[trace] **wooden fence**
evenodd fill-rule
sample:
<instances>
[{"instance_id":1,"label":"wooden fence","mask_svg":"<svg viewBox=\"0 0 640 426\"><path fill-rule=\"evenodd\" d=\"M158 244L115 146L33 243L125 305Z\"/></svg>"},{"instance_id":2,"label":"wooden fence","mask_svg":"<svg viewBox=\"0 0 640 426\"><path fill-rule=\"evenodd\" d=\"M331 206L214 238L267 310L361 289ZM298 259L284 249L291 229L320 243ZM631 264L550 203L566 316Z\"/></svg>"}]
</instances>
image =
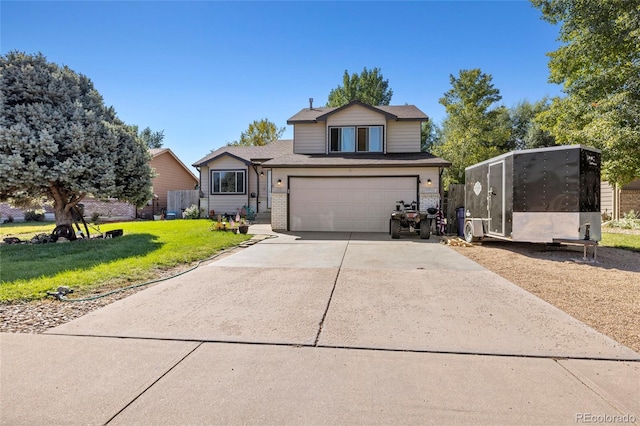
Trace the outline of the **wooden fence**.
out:
<instances>
[{"instance_id":1,"label":"wooden fence","mask_svg":"<svg viewBox=\"0 0 640 426\"><path fill-rule=\"evenodd\" d=\"M182 215L185 209L194 205L199 206L199 190L174 190L172 191L167 191L167 213L171 212L175 212L177 218L182 218Z\"/></svg>"},{"instance_id":2,"label":"wooden fence","mask_svg":"<svg viewBox=\"0 0 640 426\"><path fill-rule=\"evenodd\" d=\"M454 235L458 233L456 209L460 207L464 207L465 199L465 184L451 184L449 187L446 199L445 213L447 221L447 234Z\"/></svg>"}]
</instances>

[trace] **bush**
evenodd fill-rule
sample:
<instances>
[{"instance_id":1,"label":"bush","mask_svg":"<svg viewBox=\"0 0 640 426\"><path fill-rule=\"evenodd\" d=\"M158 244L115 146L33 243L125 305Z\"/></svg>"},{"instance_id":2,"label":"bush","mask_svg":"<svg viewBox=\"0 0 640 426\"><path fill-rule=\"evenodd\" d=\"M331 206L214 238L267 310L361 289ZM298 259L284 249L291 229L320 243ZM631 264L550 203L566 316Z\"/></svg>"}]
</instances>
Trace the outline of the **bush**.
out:
<instances>
[{"instance_id":1,"label":"bush","mask_svg":"<svg viewBox=\"0 0 640 426\"><path fill-rule=\"evenodd\" d=\"M609 222L609 227L627 229L640 230L640 213L636 213L636 212L632 210L625 214L624 214L622 219L614 221Z\"/></svg>"},{"instance_id":2,"label":"bush","mask_svg":"<svg viewBox=\"0 0 640 426\"><path fill-rule=\"evenodd\" d=\"M98 212L93 212L91 216L91 222L93 223L97 223L99 219L100 215Z\"/></svg>"},{"instance_id":3,"label":"bush","mask_svg":"<svg viewBox=\"0 0 640 426\"><path fill-rule=\"evenodd\" d=\"M3 223L13 223L14 221L14 219L12 215L8 215L6 219L3 220Z\"/></svg>"},{"instance_id":4,"label":"bush","mask_svg":"<svg viewBox=\"0 0 640 426\"><path fill-rule=\"evenodd\" d=\"M203 210L198 208L198 206L194 205L192 205L184 211L183 216L184 219L198 219L203 211Z\"/></svg>"},{"instance_id":5,"label":"bush","mask_svg":"<svg viewBox=\"0 0 640 426\"><path fill-rule=\"evenodd\" d=\"M39 222L44 220L45 217L43 213L41 213L34 211L26 211L24 215L24 220L27 221L35 221Z\"/></svg>"}]
</instances>

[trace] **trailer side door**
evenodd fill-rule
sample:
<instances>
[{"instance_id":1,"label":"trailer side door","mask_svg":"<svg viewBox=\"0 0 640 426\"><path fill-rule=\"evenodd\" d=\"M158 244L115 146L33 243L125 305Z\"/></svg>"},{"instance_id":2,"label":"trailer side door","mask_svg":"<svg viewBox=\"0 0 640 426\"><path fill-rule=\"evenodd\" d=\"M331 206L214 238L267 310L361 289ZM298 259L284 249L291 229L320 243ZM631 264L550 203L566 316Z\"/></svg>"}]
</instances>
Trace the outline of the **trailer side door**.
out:
<instances>
[{"instance_id":1,"label":"trailer side door","mask_svg":"<svg viewBox=\"0 0 640 426\"><path fill-rule=\"evenodd\" d=\"M489 234L504 236L505 218L505 197L504 174L505 170L504 161L489 164L488 181L488 203L487 203L489 222Z\"/></svg>"}]
</instances>

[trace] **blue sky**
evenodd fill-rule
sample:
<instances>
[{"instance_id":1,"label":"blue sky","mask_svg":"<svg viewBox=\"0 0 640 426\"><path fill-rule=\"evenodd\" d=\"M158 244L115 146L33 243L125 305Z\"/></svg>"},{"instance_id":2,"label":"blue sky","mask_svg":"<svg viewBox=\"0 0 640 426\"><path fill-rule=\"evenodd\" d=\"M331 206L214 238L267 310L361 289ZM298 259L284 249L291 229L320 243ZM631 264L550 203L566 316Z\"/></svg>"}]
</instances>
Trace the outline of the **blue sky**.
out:
<instances>
[{"instance_id":1,"label":"blue sky","mask_svg":"<svg viewBox=\"0 0 640 426\"><path fill-rule=\"evenodd\" d=\"M364 68L380 67L394 93L391 104L414 104L439 124L446 114L438 100L450 87L449 76L463 69L479 68L493 77L493 85L501 91L503 105L510 107L522 100L534 101L561 93L559 87L548 83L547 53L557 49L558 28L540 20L540 13L526 1L297 2L135 1L39 2L2 0L1 6L0 53L11 51L41 52L52 62L65 65L91 78L107 105L113 106L125 122L164 131L164 146L172 149L187 166L214 150L238 138L253 120L265 118L287 128L284 138L293 138L292 128L285 121L306 106L311 96L315 106L325 105L330 90L341 84L344 71L359 72Z\"/></svg>"}]
</instances>

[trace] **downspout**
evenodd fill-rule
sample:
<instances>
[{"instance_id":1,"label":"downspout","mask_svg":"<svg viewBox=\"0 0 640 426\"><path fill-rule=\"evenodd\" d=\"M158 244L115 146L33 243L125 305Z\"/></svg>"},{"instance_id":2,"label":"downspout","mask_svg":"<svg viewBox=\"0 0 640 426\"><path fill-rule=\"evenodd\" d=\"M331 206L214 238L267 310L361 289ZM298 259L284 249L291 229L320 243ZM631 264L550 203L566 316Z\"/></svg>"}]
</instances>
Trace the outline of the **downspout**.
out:
<instances>
[{"instance_id":1,"label":"downspout","mask_svg":"<svg viewBox=\"0 0 640 426\"><path fill-rule=\"evenodd\" d=\"M198 184L199 197L198 198L198 206L199 212L202 207L201 206L201 198L203 197L200 197L201 189L201 172L200 167L196 166L194 166L198 172L199 179ZM207 215L207 218L209 213L208 211L204 213Z\"/></svg>"},{"instance_id":2,"label":"downspout","mask_svg":"<svg viewBox=\"0 0 640 426\"><path fill-rule=\"evenodd\" d=\"M440 208L442 211L444 199L444 190L443 186L442 177L444 171L444 167L439 167L439 180L438 178L439 188Z\"/></svg>"},{"instance_id":3,"label":"downspout","mask_svg":"<svg viewBox=\"0 0 640 426\"><path fill-rule=\"evenodd\" d=\"M260 178L259 174L257 170L257 165L253 163L252 162L252 166L256 175L257 184L256 197L256 214L259 213L259 208L260 190L260 183L259 178Z\"/></svg>"}]
</instances>

